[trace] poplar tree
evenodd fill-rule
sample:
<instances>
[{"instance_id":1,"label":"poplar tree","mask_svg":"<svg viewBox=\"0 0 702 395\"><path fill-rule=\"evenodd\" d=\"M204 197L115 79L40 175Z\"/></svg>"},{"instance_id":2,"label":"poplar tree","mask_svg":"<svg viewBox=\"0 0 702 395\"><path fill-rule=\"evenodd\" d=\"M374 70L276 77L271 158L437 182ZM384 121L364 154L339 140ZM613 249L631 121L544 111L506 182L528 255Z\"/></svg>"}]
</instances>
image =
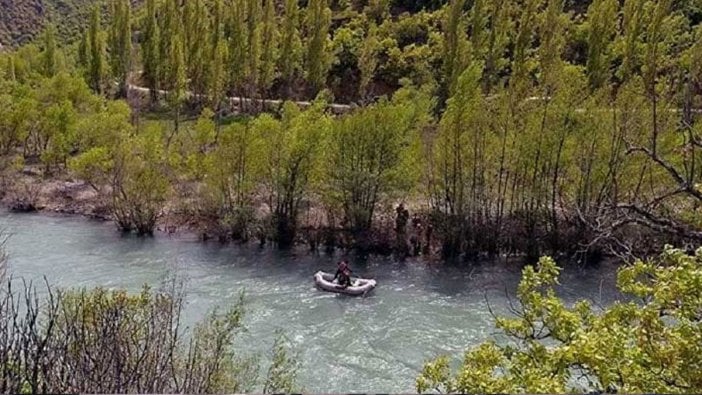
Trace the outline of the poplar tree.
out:
<instances>
[{"instance_id":1,"label":"poplar tree","mask_svg":"<svg viewBox=\"0 0 702 395\"><path fill-rule=\"evenodd\" d=\"M244 84L246 59L247 55L247 39L245 27L246 19L246 0L233 0L228 20L227 29L229 37L229 49L230 89L233 93L240 94Z\"/></svg>"},{"instance_id":2,"label":"poplar tree","mask_svg":"<svg viewBox=\"0 0 702 395\"><path fill-rule=\"evenodd\" d=\"M586 67L591 88L596 89L601 87L609 80L610 54L609 48L615 31L616 24L612 22L616 19L618 5L616 0L595 0L588 9L588 18L590 26L590 30L588 40L588 55Z\"/></svg>"},{"instance_id":3,"label":"poplar tree","mask_svg":"<svg viewBox=\"0 0 702 395\"><path fill-rule=\"evenodd\" d=\"M276 20L274 0L265 0L265 5L263 14L262 29L262 44L260 66L260 89L265 95L272 85L276 76L276 64L278 53L278 33Z\"/></svg>"},{"instance_id":4,"label":"poplar tree","mask_svg":"<svg viewBox=\"0 0 702 395\"><path fill-rule=\"evenodd\" d=\"M211 26L210 30L211 38L211 43L210 47L214 56L219 43L222 37L223 15L222 4L222 0L215 0L214 2L211 20Z\"/></svg>"},{"instance_id":5,"label":"poplar tree","mask_svg":"<svg viewBox=\"0 0 702 395\"><path fill-rule=\"evenodd\" d=\"M373 81L378 64L378 52L380 47L380 43L377 36L377 26L372 22L370 27L369 27L367 36L360 50L358 63L361 74L359 86L359 95L363 101L366 97L368 85Z\"/></svg>"},{"instance_id":6,"label":"poplar tree","mask_svg":"<svg viewBox=\"0 0 702 395\"><path fill-rule=\"evenodd\" d=\"M468 63L469 47L466 32L463 9L465 4L465 0L451 0L445 10L445 16L442 25L444 36L444 40L442 57L443 61L442 74L441 101L444 102L448 97L452 96L459 77Z\"/></svg>"},{"instance_id":7,"label":"poplar tree","mask_svg":"<svg viewBox=\"0 0 702 395\"><path fill-rule=\"evenodd\" d=\"M221 104L225 96L227 87L227 81L228 77L226 68L228 56L228 50L226 44L223 40L220 40L214 52L211 66L211 70L209 82L209 98L210 100L216 115L218 115Z\"/></svg>"},{"instance_id":8,"label":"poplar tree","mask_svg":"<svg viewBox=\"0 0 702 395\"><path fill-rule=\"evenodd\" d=\"M538 8L542 0L526 0L522 10L514 46L514 52L512 65L513 73L510 82L510 86L514 88L518 95L523 95L528 87L528 52L532 45L534 29L534 22Z\"/></svg>"},{"instance_id":9,"label":"poplar tree","mask_svg":"<svg viewBox=\"0 0 702 395\"><path fill-rule=\"evenodd\" d=\"M128 74L130 70L131 52L131 6L129 0L112 0L111 6L112 12L112 18L109 37L110 37L110 54L111 66L113 77L117 79L118 83L118 97L126 97L127 91L127 84Z\"/></svg>"},{"instance_id":10,"label":"poplar tree","mask_svg":"<svg viewBox=\"0 0 702 395\"><path fill-rule=\"evenodd\" d=\"M159 56L160 37L159 36L159 27L157 21L157 17L156 0L147 0L146 6L147 14L144 19L144 25L143 30L144 38L142 42L142 47L143 73L144 79L150 91L152 102L156 102L159 77L159 69L161 60Z\"/></svg>"},{"instance_id":11,"label":"poplar tree","mask_svg":"<svg viewBox=\"0 0 702 395\"><path fill-rule=\"evenodd\" d=\"M475 146L485 138L485 104L480 89L480 66L474 62L464 70L457 82L455 93L447 102L446 109L441 118L438 131L432 150L435 156L431 161L436 164L432 191L434 208L442 217L438 231L443 235L443 256L455 256L463 251L468 221L476 216L482 205L476 201L479 175L478 169L482 164Z\"/></svg>"},{"instance_id":12,"label":"poplar tree","mask_svg":"<svg viewBox=\"0 0 702 395\"><path fill-rule=\"evenodd\" d=\"M55 75L57 71L56 52L56 46L55 27L50 22L45 29L42 38L43 43L42 62L42 69L44 76L51 77Z\"/></svg>"},{"instance_id":13,"label":"poplar tree","mask_svg":"<svg viewBox=\"0 0 702 395\"><path fill-rule=\"evenodd\" d=\"M89 31L85 30L81 35L81 39L79 43L78 50L78 65L85 70L89 69L90 59L89 61L91 52L89 41Z\"/></svg>"},{"instance_id":14,"label":"poplar tree","mask_svg":"<svg viewBox=\"0 0 702 395\"><path fill-rule=\"evenodd\" d=\"M159 57L160 61L159 74L159 86L165 89L170 89L174 83L170 78L174 73L169 68L172 64L174 57L171 51L174 49L173 43L175 36L180 34L180 21L177 5L178 0L166 0L161 7L162 8L158 19L161 23L159 27Z\"/></svg>"},{"instance_id":15,"label":"poplar tree","mask_svg":"<svg viewBox=\"0 0 702 395\"><path fill-rule=\"evenodd\" d=\"M307 80L310 84L315 94L321 90L326 82L327 77L332 59L328 42L328 36L331 23L331 11L328 6L327 0L310 0L306 12L307 46L306 68Z\"/></svg>"},{"instance_id":16,"label":"poplar tree","mask_svg":"<svg viewBox=\"0 0 702 395\"><path fill-rule=\"evenodd\" d=\"M652 17L646 32L646 45L644 55L645 56L643 73L644 81L646 85L647 92L651 98L655 98L656 94L656 79L658 71L660 59L664 53L661 49L664 33L662 30L665 17L669 14L672 0L658 0L655 4Z\"/></svg>"},{"instance_id":17,"label":"poplar tree","mask_svg":"<svg viewBox=\"0 0 702 395\"><path fill-rule=\"evenodd\" d=\"M8 55L7 60L6 79L10 81L16 81L16 72L15 67L16 69L14 55Z\"/></svg>"},{"instance_id":18,"label":"poplar tree","mask_svg":"<svg viewBox=\"0 0 702 395\"><path fill-rule=\"evenodd\" d=\"M246 93L248 97L253 97L257 91L261 76L260 71L262 43L261 8L261 0L246 0L246 23L247 51L245 57L245 75Z\"/></svg>"},{"instance_id":19,"label":"poplar tree","mask_svg":"<svg viewBox=\"0 0 702 395\"><path fill-rule=\"evenodd\" d=\"M201 0L195 0L186 2L183 13L183 25L185 30L182 36L186 50L185 59L190 89L198 93L206 93L207 87L207 79L210 69L210 63L212 59L212 51L210 48L211 39L209 21L209 15L205 3Z\"/></svg>"},{"instance_id":20,"label":"poplar tree","mask_svg":"<svg viewBox=\"0 0 702 395\"><path fill-rule=\"evenodd\" d=\"M509 39L508 31L510 31L511 21L509 17L509 13L511 6L511 0L495 0L490 2L489 33L487 38L485 58L485 66L483 78L483 92L488 94L495 83L499 72L504 65L509 62L505 58L505 53Z\"/></svg>"},{"instance_id":21,"label":"poplar tree","mask_svg":"<svg viewBox=\"0 0 702 395\"><path fill-rule=\"evenodd\" d=\"M282 21L282 31L280 56L278 60L282 79L286 85L287 97L291 96L292 85L296 75L301 67L301 60L302 44L299 29L299 8L297 0L285 0L283 20Z\"/></svg>"},{"instance_id":22,"label":"poplar tree","mask_svg":"<svg viewBox=\"0 0 702 395\"><path fill-rule=\"evenodd\" d=\"M217 116L221 102L226 93L228 77L227 68L227 63L229 60L229 54L227 44L222 38L222 29L223 25L222 6L221 0L215 0L213 8L213 12L210 21L211 23L209 31L210 35L210 47L212 63L209 66L209 72L207 75L207 86L209 99Z\"/></svg>"},{"instance_id":23,"label":"poplar tree","mask_svg":"<svg viewBox=\"0 0 702 395\"><path fill-rule=\"evenodd\" d=\"M623 8L622 29L624 45L622 63L620 69L620 79L626 81L639 65L639 61L637 53L637 47L639 43L643 25L644 7L646 0L625 0Z\"/></svg>"},{"instance_id":24,"label":"poplar tree","mask_svg":"<svg viewBox=\"0 0 702 395\"><path fill-rule=\"evenodd\" d=\"M561 63L562 50L564 45L563 24L562 12L564 3L564 0L547 0L547 7L542 18L542 22L540 28L540 36L539 59L541 68L542 80L547 91L553 88L556 71Z\"/></svg>"},{"instance_id":25,"label":"poplar tree","mask_svg":"<svg viewBox=\"0 0 702 395\"><path fill-rule=\"evenodd\" d=\"M486 0L475 0L471 10L470 25L470 37L472 58L483 60L485 55L488 36L487 25L487 5L485 4Z\"/></svg>"},{"instance_id":26,"label":"poplar tree","mask_svg":"<svg viewBox=\"0 0 702 395\"><path fill-rule=\"evenodd\" d=\"M88 78L89 84L96 93L101 94L102 92L102 79L105 74L105 65L104 54L105 50L100 23L100 11L98 6L94 6L92 12L91 20L88 35L89 40L90 54Z\"/></svg>"},{"instance_id":27,"label":"poplar tree","mask_svg":"<svg viewBox=\"0 0 702 395\"><path fill-rule=\"evenodd\" d=\"M174 132L176 135L179 131L180 113L181 107L186 97L187 82L186 79L186 66L184 56L184 46L182 37L178 34L172 38L171 58L169 63L170 77L172 84L169 94L169 101L174 113Z\"/></svg>"}]
</instances>

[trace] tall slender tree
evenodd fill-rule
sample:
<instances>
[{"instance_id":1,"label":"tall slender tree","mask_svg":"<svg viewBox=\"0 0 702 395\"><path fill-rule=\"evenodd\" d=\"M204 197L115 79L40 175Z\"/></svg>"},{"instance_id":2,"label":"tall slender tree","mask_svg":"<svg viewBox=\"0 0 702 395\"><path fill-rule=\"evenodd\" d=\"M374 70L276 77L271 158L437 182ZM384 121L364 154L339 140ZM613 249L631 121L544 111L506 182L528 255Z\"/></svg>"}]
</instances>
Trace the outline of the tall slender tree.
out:
<instances>
[{"instance_id":1,"label":"tall slender tree","mask_svg":"<svg viewBox=\"0 0 702 395\"><path fill-rule=\"evenodd\" d=\"M49 23L45 28L42 39L43 44L42 61L42 69L44 76L51 77L55 75L57 71L57 59L56 36L56 30L53 24Z\"/></svg>"},{"instance_id":2,"label":"tall slender tree","mask_svg":"<svg viewBox=\"0 0 702 395\"><path fill-rule=\"evenodd\" d=\"M366 97L369 84L372 82L375 75L378 64L378 52L380 47L380 43L377 36L377 26L373 23L371 23L365 40L360 50L359 58L358 62L361 75L359 86L359 95L362 100Z\"/></svg>"},{"instance_id":3,"label":"tall slender tree","mask_svg":"<svg viewBox=\"0 0 702 395\"><path fill-rule=\"evenodd\" d=\"M241 95L244 84L246 73L247 42L246 27L246 0L232 0L227 26L227 31L229 38L229 49L230 91L235 94Z\"/></svg>"},{"instance_id":4,"label":"tall slender tree","mask_svg":"<svg viewBox=\"0 0 702 395\"><path fill-rule=\"evenodd\" d=\"M265 96L272 85L276 76L276 64L278 53L278 49L279 35L277 25L274 0L265 0L265 4L263 12L262 29L262 44L260 66L260 89L264 96Z\"/></svg>"},{"instance_id":5,"label":"tall slender tree","mask_svg":"<svg viewBox=\"0 0 702 395\"><path fill-rule=\"evenodd\" d=\"M624 45L622 63L620 69L620 79L626 81L637 68L640 62L638 58L638 54L637 47L640 41L640 37L643 27L643 19L645 12L645 5L647 0L625 0L623 8L622 29Z\"/></svg>"},{"instance_id":6,"label":"tall slender tree","mask_svg":"<svg viewBox=\"0 0 702 395\"><path fill-rule=\"evenodd\" d=\"M132 49L131 42L131 5L129 0L112 0L111 4L112 16L109 36L110 40L109 45L112 75L118 82L117 97L126 97L127 92L128 76L131 66L131 53Z\"/></svg>"},{"instance_id":7,"label":"tall slender tree","mask_svg":"<svg viewBox=\"0 0 702 395\"><path fill-rule=\"evenodd\" d=\"M547 6L542 16L542 20L539 33L540 38L539 57L543 84L548 91L553 88L556 71L562 62L562 50L565 42L563 33L564 27L562 9L563 11L564 0L547 0ZM550 96L550 91L546 93Z\"/></svg>"},{"instance_id":8,"label":"tall slender tree","mask_svg":"<svg viewBox=\"0 0 702 395\"><path fill-rule=\"evenodd\" d=\"M94 91L100 94L103 92L103 78L105 75L105 48L100 19L100 10L97 5L93 7L90 25L88 35L89 38L90 54L88 77L89 84Z\"/></svg>"},{"instance_id":9,"label":"tall slender tree","mask_svg":"<svg viewBox=\"0 0 702 395\"><path fill-rule=\"evenodd\" d=\"M471 56L475 59L483 59L486 51L488 35L487 26L488 18L486 0L475 0L472 7L470 17L470 28Z\"/></svg>"},{"instance_id":10,"label":"tall slender tree","mask_svg":"<svg viewBox=\"0 0 702 395\"><path fill-rule=\"evenodd\" d=\"M159 69L161 61L159 49L160 45L159 26L157 22L157 11L156 0L147 0L146 5L147 14L144 18L143 39L141 47L142 51L143 71L143 76L151 94L152 103L157 100L157 92L159 84Z\"/></svg>"},{"instance_id":11,"label":"tall slender tree","mask_svg":"<svg viewBox=\"0 0 702 395\"><path fill-rule=\"evenodd\" d=\"M171 73L170 77L172 84L169 94L169 101L174 113L174 129L173 133L177 134L179 132L180 120L180 113L182 105L186 98L187 81L183 39L178 33L172 40L171 58L169 62L169 69Z\"/></svg>"},{"instance_id":12,"label":"tall slender tree","mask_svg":"<svg viewBox=\"0 0 702 395\"><path fill-rule=\"evenodd\" d=\"M211 104L216 116L219 115L222 102L226 94L228 74L227 73L226 68L228 57L228 51L226 43L221 39L217 44L211 64L211 70L209 84L209 97Z\"/></svg>"},{"instance_id":13,"label":"tall slender tree","mask_svg":"<svg viewBox=\"0 0 702 395\"><path fill-rule=\"evenodd\" d=\"M534 24L539 6L543 0L525 0L520 18L514 45L514 52L512 66L513 72L511 77L510 84L519 95L523 95L529 86L528 81L528 63L529 51L531 47L535 28Z\"/></svg>"},{"instance_id":14,"label":"tall slender tree","mask_svg":"<svg viewBox=\"0 0 702 395\"><path fill-rule=\"evenodd\" d=\"M211 47L213 56L216 52L218 45L222 38L222 31L224 19L223 16L223 9L222 0L214 0L213 10L212 11L210 31L211 37Z\"/></svg>"},{"instance_id":15,"label":"tall slender tree","mask_svg":"<svg viewBox=\"0 0 702 395\"><path fill-rule=\"evenodd\" d=\"M507 63L505 57L505 53L509 38L508 32L510 31L511 21L509 14L512 5L511 0L496 0L489 2L489 30L485 52L485 67L483 79L483 91L488 94L492 87L496 82L497 77L503 65Z\"/></svg>"},{"instance_id":16,"label":"tall slender tree","mask_svg":"<svg viewBox=\"0 0 702 395\"><path fill-rule=\"evenodd\" d=\"M261 7L261 0L246 0L246 24L247 50L245 58L245 82L246 94L249 98L253 98L257 94L261 76L261 58L262 44Z\"/></svg>"},{"instance_id":17,"label":"tall slender tree","mask_svg":"<svg viewBox=\"0 0 702 395\"><path fill-rule=\"evenodd\" d=\"M183 11L183 25L185 30L182 36L186 50L185 58L190 89L195 92L200 93L206 93L207 85L207 78L210 71L212 56L212 51L209 47L211 43L210 24L208 11L205 2L201 0L187 1Z\"/></svg>"},{"instance_id":18,"label":"tall slender tree","mask_svg":"<svg viewBox=\"0 0 702 395\"><path fill-rule=\"evenodd\" d=\"M595 89L599 88L605 84L609 78L610 60L610 47L616 26L612 21L616 18L618 10L618 2L615 0L595 0L588 9L588 19L590 27L590 31L588 39L588 47L587 70L591 88Z\"/></svg>"},{"instance_id":19,"label":"tall slender tree","mask_svg":"<svg viewBox=\"0 0 702 395\"><path fill-rule=\"evenodd\" d=\"M444 35L444 41L442 57L443 61L442 73L441 102L445 101L448 97L452 96L459 77L462 73L468 63L469 49L469 43L466 34L466 27L464 19L464 12L465 0L451 0L445 9L445 15L442 27Z\"/></svg>"},{"instance_id":20,"label":"tall slender tree","mask_svg":"<svg viewBox=\"0 0 702 395\"><path fill-rule=\"evenodd\" d=\"M85 70L89 69L91 49L90 51L89 32L90 31L86 30L82 33L78 48L78 65Z\"/></svg>"},{"instance_id":21,"label":"tall slender tree","mask_svg":"<svg viewBox=\"0 0 702 395\"><path fill-rule=\"evenodd\" d=\"M283 20L282 21L282 31L280 55L278 61L282 79L285 83L288 97L291 96L292 85L297 73L299 72L301 65L302 44L299 29L299 6L297 0L285 0Z\"/></svg>"},{"instance_id":22,"label":"tall slender tree","mask_svg":"<svg viewBox=\"0 0 702 395\"><path fill-rule=\"evenodd\" d=\"M160 22L159 31L159 57L160 61L159 74L159 86L165 89L169 89L173 86L174 82L171 78L174 73L169 68L172 64L174 57L171 51L175 48L173 41L176 36L180 37L181 27L179 12L179 0L166 0L161 4L158 21Z\"/></svg>"},{"instance_id":23,"label":"tall slender tree","mask_svg":"<svg viewBox=\"0 0 702 395\"><path fill-rule=\"evenodd\" d=\"M307 50L306 65L307 79L313 90L314 94L320 91L326 82L328 73L332 62L332 55L330 51L329 38L329 31L331 24L331 11L328 5L328 0L310 0L306 10Z\"/></svg>"},{"instance_id":24,"label":"tall slender tree","mask_svg":"<svg viewBox=\"0 0 702 395\"><path fill-rule=\"evenodd\" d=\"M7 60L6 79L10 81L16 81L16 72L15 59L14 55L8 55Z\"/></svg>"}]
</instances>

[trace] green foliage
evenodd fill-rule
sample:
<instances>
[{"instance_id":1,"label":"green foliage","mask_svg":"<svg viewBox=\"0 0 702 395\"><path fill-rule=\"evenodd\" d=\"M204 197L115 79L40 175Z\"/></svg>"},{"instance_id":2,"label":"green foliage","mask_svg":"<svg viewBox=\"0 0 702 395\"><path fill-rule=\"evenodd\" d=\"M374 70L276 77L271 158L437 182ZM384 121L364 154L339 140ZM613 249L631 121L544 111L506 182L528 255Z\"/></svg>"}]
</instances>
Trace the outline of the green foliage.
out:
<instances>
[{"instance_id":1,"label":"green foliage","mask_svg":"<svg viewBox=\"0 0 702 395\"><path fill-rule=\"evenodd\" d=\"M397 92L392 102L382 101L375 106L360 110L343 117L335 122L329 138L329 147L327 151L327 190L328 198L342 209L353 231L358 232L369 230L372 226L374 215L380 203L407 192L416 182L419 167L417 162L420 130L428 123L431 102L426 92L419 92L411 88L405 88Z\"/></svg>"},{"instance_id":2,"label":"green foliage","mask_svg":"<svg viewBox=\"0 0 702 395\"><path fill-rule=\"evenodd\" d=\"M151 234L161 213L163 205L171 189L171 185L167 175L168 163L162 131L158 126L151 125L136 135L129 121L130 111L123 103L109 106L104 112L95 114L79 127L82 131L82 137L79 142L82 152L70 161L70 169L84 179L107 199L113 216L119 227L125 231L133 230L140 234Z\"/></svg>"},{"instance_id":3,"label":"green foliage","mask_svg":"<svg viewBox=\"0 0 702 395\"><path fill-rule=\"evenodd\" d=\"M430 159L433 183L431 184L435 209L447 217L441 223L449 227L438 229L445 234L444 243L445 254L460 250L465 237L465 227L470 221L464 221L464 217L476 215L475 211L481 210L480 203L471 200L482 195L482 163L486 162L486 145L490 136L486 133L485 104L484 99L480 93L480 67L474 64L465 70L457 81L456 94L448 100L446 110L441 119L439 130L430 154L435 157Z\"/></svg>"},{"instance_id":4,"label":"green foliage","mask_svg":"<svg viewBox=\"0 0 702 395\"><path fill-rule=\"evenodd\" d=\"M307 80L311 85L316 93L320 91L325 85L327 78L327 74L332 62L332 56L330 52L329 35L329 31L331 24L331 10L329 9L327 0L311 0L308 5L305 18L307 43L306 41L306 60Z\"/></svg>"},{"instance_id":5,"label":"green foliage","mask_svg":"<svg viewBox=\"0 0 702 395\"><path fill-rule=\"evenodd\" d=\"M272 351L272 361L267 374L267 378L263 388L263 394L278 393L292 393L296 391L295 384L299 367L299 362L295 356L290 354L290 347L282 332L278 332Z\"/></svg>"},{"instance_id":6,"label":"green foliage","mask_svg":"<svg viewBox=\"0 0 702 395\"><path fill-rule=\"evenodd\" d=\"M213 215L218 227L217 233L237 239L246 240L251 237L254 230L253 199L253 194L257 185L256 181L262 176L263 168L263 152L264 143L260 134L259 122L266 124L266 120L258 121L254 124L245 125L237 124L229 125L222 130L217 147L207 155L205 161L207 169L204 194L205 210L211 211L205 215Z\"/></svg>"},{"instance_id":7,"label":"green foliage","mask_svg":"<svg viewBox=\"0 0 702 395\"><path fill-rule=\"evenodd\" d=\"M9 93L4 93L0 95L0 153L3 155L8 155L25 140L29 133L31 127L35 121L38 104L34 98L29 95L13 95Z\"/></svg>"},{"instance_id":8,"label":"green foliage","mask_svg":"<svg viewBox=\"0 0 702 395\"><path fill-rule=\"evenodd\" d=\"M288 246L294 241L297 229L298 216L302 199L309 198L312 186L319 183L319 162L322 158L321 149L331 126L331 119L324 112L325 102L319 99L308 109L302 112L295 104L288 102L284 104L282 119L280 121L266 115L259 117L251 127L267 142L264 153L264 184L267 190L268 203L273 215L274 225L274 238L281 246Z\"/></svg>"},{"instance_id":9,"label":"green foliage","mask_svg":"<svg viewBox=\"0 0 702 395\"><path fill-rule=\"evenodd\" d=\"M618 10L618 2L610 0L597 0L592 3L588 10L588 16L589 28L587 69L590 81L590 86L594 89L600 88L609 80L610 66L610 48L616 27L612 22L616 17Z\"/></svg>"},{"instance_id":10,"label":"green foliage","mask_svg":"<svg viewBox=\"0 0 702 395\"><path fill-rule=\"evenodd\" d=\"M377 27L373 24L369 30L368 34L364 41L359 54L358 65L361 73L361 77L359 85L359 94L362 99L366 96L369 84L373 81L378 65L378 54L380 47L380 43L377 36Z\"/></svg>"},{"instance_id":11,"label":"green foliage","mask_svg":"<svg viewBox=\"0 0 702 395\"><path fill-rule=\"evenodd\" d=\"M119 97L126 97L127 83L128 76L130 71L132 51L131 40L131 4L129 0L111 0L110 6L112 12L111 23L109 33L109 43L111 67L112 76L117 80L119 85L118 92Z\"/></svg>"},{"instance_id":12,"label":"green foliage","mask_svg":"<svg viewBox=\"0 0 702 395\"><path fill-rule=\"evenodd\" d=\"M144 36L141 44L143 69L143 75L146 85L151 90L152 99L155 99L155 93L158 88L160 69L160 60L159 56L160 40L159 26L157 22L157 13L156 0L147 0L146 7L147 8L146 15L143 20L144 26L142 30Z\"/></svg>"},{"instance_id":13,"label":"green foliage","mask_svg":"<svg viewBox=\"0 0 702 395\"><path fill-rule=\"evenodd\" d=\"M427 364L417 381L417 391L436 389L447 392L482 393L555 393L585 391L640 393L684 393L700 391L702 384L698 373L700 365L700 309L699 288L702 283L702 249L692 256L668 247L659 257L650 261L640 261L619 270L617 282L619 289L631 298L629 302L619 302L599 312L584 300L568 307L555 293L560 270L551 258L542 258L536 269L530 265L524 269L517 294L521 307L516 318L498 317L496 323L515 345L503 345L487 342L467 352L462 365L455 374L451 374L446 357Z\"/></svg>"},{"instance_id":14,"label":"green foliage","mask_svg":"<svg viewBox=\"0 0 702 395\"><path fill-rule=\"evenodd\" d=\"M45 76L50 77L54 76L57 72L56 36L55 27L50 24L46 28L43 34L43 52L42 54L43 72Z\"/></svg>"},{"instance_id":15,"label":"green foliage","mask_svg":"<svg viewBox=\"0 0 702 395\"><path fill-rule=\"evenodd\" d=\"M446 97L451 96L455 92L458 79L467 65L470 49L465 30L466 32L463 10L465 4L465 0L452 0L444 11L445 13L445 19L442 26L444 34L444 43L442 56L443 64L443 78L442 82Z\"/></svg>"},{"instance_id":16,"label":"green foliage","mask_svg":"<svg viewBox=\"0 0 702 395\"><path fill-rule=\"evenodd\" d=\"M266 92L272 85L276 77L275 70L277 62L278 52L279 33L278 33L274 1L272 0L266 0L264 5L261 36L262 44L260 71L260 85L263 92Z\"/></svg>"},{"instance_id":17,"label":"green foliage","mask_svg":"<svg viewBox=\"0 0 702 395\"><path fill-rule=\"evenodd\" d=\"M174 112L175 133L179 132L179 122L181 108L186 97L186 90L187 86L186 75L186 66L184 58L184 50L182 38L177 35L172 40L173 47L170 52L171 56L168 69L171 73L170 78L172 85L168 97L169 103Z\"/></svg>"},{"instance_id":18,"label":"green foliage","mask_svg":"<svg viewBox=\"0 0 702 395\"><path fill-rule=\"evenodd\" d=\"M282 79L287 85L290 91L294 78L301 68L302 46L299 29L299 6L297 0L286 0L282 19L280 56L278 60Z\"/></svg>"},{"instance_id":19,"label":"green foliage","mask_svg":"<svg viewBox=\"0 0 702 395\"><path fill-rule=\"evenodd\" d=\"M103 92L103 80L106 73L105 58L105 47L103 33L101 29L100 14L98 6L94 6L92 11L88 33L89 52L88 71L88 80L89 84L94 91L99 94Z\"/></svg>"},{"instance_id":20,"label":"green foliage","mask_svg":"<svg viewBox=\"0 0 702 395\"><path fill-rule=\"evenodd\" d=\"M115 154L114 177L112 187L112 210L121 228L125 230L134 230L139 234L148 234L152 233L170 188L165 169L166 161L160 129L154 128L143 132L138 136L127 138Z\"/></svg>"},{"instance_id":21,"label":"green foliage","mask_svg":"<svg viewBox=\"0 0 702 395\"><path fill-rule=\"evenodd\" d=\"M113 160L124 142L141 134L143 113L160 127L164 121L176 121L173 129L160 136L163 153L154 156L155 166L175 191L176 206L194 208L201 199L204 221L229 237L249 237L260 224L259 236L274 235L283 245L292 240L301 211L333 210L326 220L306 216L318 226L335 226L342 213L354 218L353 228L370 228L380 208L409 193L426 208L443 246L457 254L523 252L533 261L545 251L581 252L611 248L618 252L633 248L658 250L649 240L701 240L699 213L702 200L700 125L700 9L690 2L639 0L598 0L584 5L558 0L440 1L419 12L411 2L372 1L364 4L311 0L301 8L297 1L148 0L143 8L134 8L139 35L132 37L130 1L113 0L103 33L100 7L95 7L82 40L73 47L53 37L51 25L37 42L0 55L0 147L5 165L19 158L30 166L40 160L46 173L60 174L76 158L76 171L90 178L104 199L110 197ZM126 106L85 92L85 84L67 76L82 74L95 93L112 93L115 80L125 90L127 78L151 90L151 107L143 108L139 88L129 94L134 114ZM276 96L307 101L319 92L342 103L358 103L361 109L332 105L333 112L352 112L334 121L318 104L281 105ZM431 118L407 127L408 119L430 107L427 96L437 97ZM214 110L193 124L191 118L207 105ZM386 163L378 167L377 150L387 150ZM173 114L159 108L161 94ZM409 95L408 81L423 93ZM350 192L373 198L342 198ZM251 113L252 119L242 119L232 112ZM332 170L323 165L324 160L337 164ZM399 104L400 95L414 98ZM348 168L357 159L365 165ZM138 38L137 51L128 48Z\"/></svg>"},{"instance_id":22,"label":"green foliage","mask_svg":"<svg viewBox=\"0 0 702 395\"><path fill-rule=\"evenodd\" d=\"M229 57L228 49L226 44L227 43L220 39L214 49L215 53L211 67L211 71L209 83L209 95L211 103L217 111L225 98L228 82L227 61Z\"/></svg>"},{"instance_id":23,"label":"green foliage","mask_svg":"<svg viewBox=\"0 0 702 395\"><path fill-rule=\"evenodd\" d=\"M298 364L287 344L279 338L273 345L273 362L266 376L258 380L259 365L257 356L242 354L234 344L245 329L243 296L225 310L212 310L190 330L181 321L186 301L182 285L173 280L155 290L146 285L137 293L100 288L90 289L48 289L45 297L40 297L34 287L25 284L18 294L14 292L16 284L11 285L8 279L4 283L0 298L8 313L1 317L0 332L5 339L16 339L22 334L28 337L23 342L9 341L4 343L6 354L0 376L7 390L15 393L58 392L92 392L233 393L251 392L256 387L271 390L288 390L293 388ZM6 237L0 237L0 257ZM73 379L67 380L64 372L70 372Z\"/></svg>"}]
</instances>

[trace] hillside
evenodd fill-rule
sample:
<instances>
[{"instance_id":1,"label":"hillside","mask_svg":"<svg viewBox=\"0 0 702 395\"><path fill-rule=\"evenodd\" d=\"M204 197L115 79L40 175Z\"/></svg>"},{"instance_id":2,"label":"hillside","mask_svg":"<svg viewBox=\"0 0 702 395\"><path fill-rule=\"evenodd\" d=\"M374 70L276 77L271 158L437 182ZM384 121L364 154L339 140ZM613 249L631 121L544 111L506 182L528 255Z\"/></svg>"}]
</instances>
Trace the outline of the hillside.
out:
<instances>
[{"instance_id":1,"label":"hillside","mask_svg":"<svg viewBox=\"0 0 702 395\"><path fill-rule=\"evenodd\" d=\"M48 20L54 21L57 27L60 39L69 41L75 39L81 30L87 23L93 1L89 0L0 0L0 45L5 46L17 46L31 41L43 28Z\"/></svg>"}]
</instances>

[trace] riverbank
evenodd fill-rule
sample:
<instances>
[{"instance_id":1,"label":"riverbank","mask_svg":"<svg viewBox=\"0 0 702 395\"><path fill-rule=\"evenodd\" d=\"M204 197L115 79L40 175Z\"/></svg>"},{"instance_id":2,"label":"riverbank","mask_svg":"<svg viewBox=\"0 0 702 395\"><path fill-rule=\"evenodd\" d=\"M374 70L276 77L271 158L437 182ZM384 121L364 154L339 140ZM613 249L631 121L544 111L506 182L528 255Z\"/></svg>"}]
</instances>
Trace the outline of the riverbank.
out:
<instances>
[{"instance_id":1,"label":"riverbank","mask_svg":"<svg viewBox=\"0 0 702 395\"><path fill-rule=\"evenodd\" d=\"M103 221L115 222L108 199L89 183L72 176L66 172L57 173L47 176L40 165L29 165L5 175L5 187L0 196L0 204L11 211L49 213L83 217ZM391 207L387 207L376 218L377 226L365 235L356 235L356 240L344 229L330 226L325 212L316 205L308 204L305 214L301 215L297 238L294 245L316 251L322 249L357 249L361 252L382 255L398 253L394 220L390 216ZM235 241L257 243L263 245L271 241L265 229L261 229L263 218L270 215L268 207L262 198L256 199L256 211L259 222L243 237L233 239L222 234L217 218L209 218L201 213L193 193L197 185L175 185L174 191L160 210L154 231L170 235L194 235L201 240ZM416 233L406 233L404 254L432 256L438 248L435 242L420 249L416 241L420 238ZM420 205L408 205L412 210ZM409 250L414 244L416 253Z\"/></svg>"},{"instance_id":2,"label":"riverbank","mask_svg":"<svg viewBox=\"0 0 702 395\"><path fill-rule=\"evenodd\" d=\"M387 203L379 207L375 214L372 228L364 233L353 232L343 226L343 219L331 217L320 202L305 201L292 247L316 251L325 250L330 251L339 250L394 257L401 259L420 256L430 260L442 261L442 237L457 236L440 228L443 219L432 217L428 205L416 201L404 201L400 207ZM465 236L478 243L460 258L470 262L483 261L501 257L512 257L531 263L543 255L556 256L563 262L594 263L613 257L611 253L594 244L587 245L596 235L587 233L578 222L569 221L567 214L561 222L560 236L537 230L529 234L523 219L518 217L506 218L502 224L479 223L467 230ZM5 174L0 203L12 211L53 213L113 222L118 230L106 186L99 191L86 181L77 178L65 170L48 175L40 164L31 164ZM214 240L225 243L230 241L263 245L275 243L271 212L265 199L260 196L252 199L253 213L241 233L211 208L205 207L199 191L202 185L192 182L182 182L175 179L172 183L173 189L160 208L153 231L171 235L190 235L200 240ZM639 227L633 226L622 230L622 234L639 243L641 256L645 256L650 250L659 251L662 241ZM497 239L506 240L505 249L500 249Z\"/></svg>"}]
</instances>

